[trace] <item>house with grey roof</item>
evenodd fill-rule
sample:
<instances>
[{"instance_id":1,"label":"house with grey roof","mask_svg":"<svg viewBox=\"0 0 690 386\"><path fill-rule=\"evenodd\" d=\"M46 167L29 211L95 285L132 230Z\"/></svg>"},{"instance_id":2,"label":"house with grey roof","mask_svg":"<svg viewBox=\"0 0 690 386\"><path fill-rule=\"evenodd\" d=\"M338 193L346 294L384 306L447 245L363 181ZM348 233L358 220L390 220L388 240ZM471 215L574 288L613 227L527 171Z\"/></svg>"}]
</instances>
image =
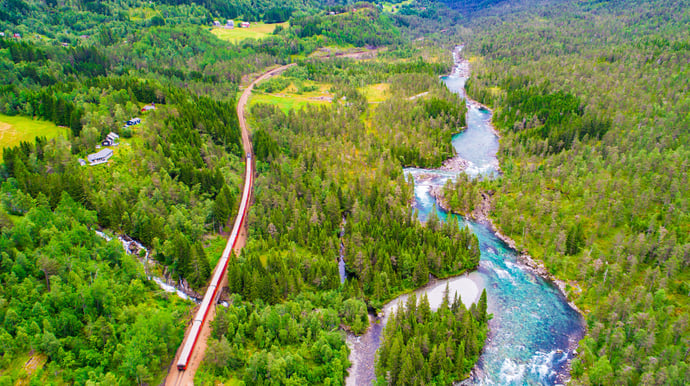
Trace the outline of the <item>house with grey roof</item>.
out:
<instances>
[{"instance_id":1,"label":"house with grey roof","mask_svg":"<svg viewBox=\"0 0 690 386\"><path fill-rule=\"evenodd\" d=\"M91 154L87 155L87 159L90 164L91 165L95 165L103 163L106 163L113 154L113 150L109 149L103 149L96 153Z\"/></svg>"},{"instance_id":2,"label":"house with grey roof","mask_svg":"<svg viewBox=\"0 0 690 386\"><path fill-rule=\"evenodd\" d=\"M110 132L102 142L101 144L104 146L115 146L119 144L118 142L119 136L119 135L113 132Z\"/></svg>"}]
</instances>

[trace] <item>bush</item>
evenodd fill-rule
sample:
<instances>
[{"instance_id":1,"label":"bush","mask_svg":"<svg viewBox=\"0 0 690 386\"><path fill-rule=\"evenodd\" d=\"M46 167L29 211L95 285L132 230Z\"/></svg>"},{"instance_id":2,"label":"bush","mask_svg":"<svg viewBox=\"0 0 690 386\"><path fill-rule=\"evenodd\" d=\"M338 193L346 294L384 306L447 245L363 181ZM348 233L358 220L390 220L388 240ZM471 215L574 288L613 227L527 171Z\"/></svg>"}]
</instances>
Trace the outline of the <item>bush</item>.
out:
<instances>
[{"instance_id":1,"label":"bush","mask_svg":"<svg viewBox=\"0 0 690 386\"><path fill-rule=\"evenodd\" d=\"M165 21L164 18L159 15L154 15L150 20L151 27L152 26L163 26L165 25Z\"/></svg>"},{"instance_id":2,"label":"bush","mask_svg":"<svg viewBox=\"0 0 690 386\"><path fill-rule=\"evenodd\" d=\"M121 132L122 137L127 138L131 138L133 134L133 131L131 127L126 127L122 129Z\"/></svg>"},{"instance_id":3,"label":"bush","mask_svg":"<svg viewBox=\"0 0 690 386\"><path fill-rule=\"evenodd\" d=\"M290 85L290 80L284 77L275 77L267 80L257 85L256 88L259 90L269 93L279 92L282 91Z\"/></svg>"}]
</instances>

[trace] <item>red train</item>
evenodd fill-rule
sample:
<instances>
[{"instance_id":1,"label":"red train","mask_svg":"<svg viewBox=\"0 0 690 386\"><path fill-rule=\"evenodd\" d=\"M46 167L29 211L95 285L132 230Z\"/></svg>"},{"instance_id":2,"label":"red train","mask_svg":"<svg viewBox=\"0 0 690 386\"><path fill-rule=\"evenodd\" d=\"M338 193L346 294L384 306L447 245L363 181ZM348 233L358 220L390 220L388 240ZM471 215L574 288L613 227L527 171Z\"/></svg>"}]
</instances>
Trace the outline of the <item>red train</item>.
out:
<instances>
[{"instance_id":1,"label":"red train","mask_svg":"<svg viewBox=\"0 0 690 386\"><path fill-rule=\"evenodd\" d=\"M177 368L181 371L186 370L188 363L204 322L212 305L216 302L220 285L227 268L228 263L231 253L235 246L240 230L242 227L248 210L250 194L253 181L253 175L251 154L247 152L246 161L246 171L245 182L241 201L238 213L232 231L222 255L216 267L214 274L199 308L192 322L192 327L189 334L183 344L183 348L177 363Z\"/></svg>"}]
</instances>

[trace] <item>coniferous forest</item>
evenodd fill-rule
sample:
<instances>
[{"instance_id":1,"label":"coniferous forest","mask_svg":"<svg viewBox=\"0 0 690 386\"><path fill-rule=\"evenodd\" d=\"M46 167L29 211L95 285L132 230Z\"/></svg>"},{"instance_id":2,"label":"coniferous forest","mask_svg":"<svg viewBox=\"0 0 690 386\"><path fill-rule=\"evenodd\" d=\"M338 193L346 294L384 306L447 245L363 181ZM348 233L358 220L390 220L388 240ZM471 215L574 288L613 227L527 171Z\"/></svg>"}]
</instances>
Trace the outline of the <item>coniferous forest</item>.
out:
<instances>
[{"instance_id":1,"label":"coniferous forest","mask_svg":"<svg viewBox=\"0 0 690 386\"><path fill-rule=\"evenodd\" d=\"M688 157L690 106L687 96L690 16L687 3L670 1L554 4L535 12L528 4L521 13L499 12L484 16L493 20L492 26L475 24L479 32L491 27L491 33L474 33L468 48L478 58L468 93L495 110L494 123L502 134L500 160L505 175L485 189L495 190L493 218L500 228L533 256L543 260L550 272L568 282L568 294L584 312L588 333L580 344L580 356L573 361L572 377L577 384L683 384L688 382L690 266Z\"/></svg>"},{"instance_id":2,"label":"coniferous forest","mask_svg":"<svg viewBox=\"0 0 690 386\"><path fill-rule=\"evenodd\" d=\"M377 367L377 382L381 384L400 384L404 385L425 384L448 384L465 378L476 361L486 338L487 330L487 300L485 290L476 304L472 304L468 310L457 296L450 300L447 288L442 303L437 311L432 311L426 294L422 295L418 305L416 295L409 296L405 305L400 304L386 327L383 343L378 352Z\"/></svg>"},{"instance_id":3,"label":"coniferous forest","mask_svg":"<svg viewBox=\"0 0 690 386\"><path fill-rule=\"evenodd\" d=\"M296 65L256 86L247 106L256 173L244 249L231 259L203 359L194 379L196 384L344 384L352 365L347 337L367 333L389 301L434 281L471 272L480 266L482 246L470 227L432 215L420 223L414 181L402 168L436 169L456 154L450 139L468 126L466 103L440 81L453 67L452 50L461 43L471 68L466 94L492 111L492 123L500 137L500 177L475 179L461 173L442 189L449 210L467 216L481 212L524 253L543 263L550 276L563 282L566 297L580 309L587 329L568 368L571 385L682 385L690 383L690 153L690 4L678 0L560 1L350 0L102 1L0 0L0 381L0 385L32 384L162 384L197 305L163 290L151 278L160 277L190 293L203 294L238 210L246 160L236 108L239 93L259 74L288 62ZM490 296L480 290L475 303L467 304L447 292L439 308L432 310L428 297L412 295L388 318L372 368L378 384L451 384L470 376L492 331ZM114 154L105 164L83 166L78 162L107 147ZM116 236L131 237L147 249L134 254L127 253ZM101 145L108 134L118 134L117 147ZM223 28L233 19L238 29ZM142 123L125 124L137 116Z\"/></svg>"}]
</instances>

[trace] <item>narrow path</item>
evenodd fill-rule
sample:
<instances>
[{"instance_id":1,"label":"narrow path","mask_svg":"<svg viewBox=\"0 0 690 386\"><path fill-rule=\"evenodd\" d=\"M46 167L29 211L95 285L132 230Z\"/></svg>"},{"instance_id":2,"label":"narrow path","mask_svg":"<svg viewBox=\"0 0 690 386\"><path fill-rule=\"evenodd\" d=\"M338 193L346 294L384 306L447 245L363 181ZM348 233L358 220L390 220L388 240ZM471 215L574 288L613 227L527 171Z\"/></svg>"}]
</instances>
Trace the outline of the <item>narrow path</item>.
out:
<instances>
[{"instance_id":1,"label":"narrow path","mask_svg":"<svg viewBox=\"0 0 690 386\"><path fill-rule=\"evenodd\" d=\"M165 385L193 385L194 376L203 359L207 346L207 342L211 332L210 322L215 318L216 304L214 300L211 304L208 315L201 327L198 338L193 350L189 361L186 370L180 371L177 367L177 362L183 345L180 346L172 363L167 378L166 376ZM245 111L249 96L257 83L282 72L288 68L297 64L292 63L268 71L257 78L244 90L237 104L237 113L240 126L243 146L246 155L252 155L246 162L252 162L253 158L253 154L248 127L246 122ZM233 249L235 254L239 254L240 250L245 246L247 234L246 222L242 222L242 229L240 229ZM220 288L224 288L228 282L223 272ZM191 323L185 333L185 337L183 343L186 341L191 329ZM251 185L249 189L245 189L243 194L250 195L252 190ZM214 271L225 268L220 266L220 260L218 265ZM228 237L228 243L231 243L231 237ZM251 178L250 184L254 181Z\"/></svg>"},{"instance_id":2,"label":"narrow path","mask_svg":"<svg viewBox=\"0 0 690 386\"><path fill-rule=\"evenodd\" d=\"M408 98L408 100L413 100L426 95L429 94L429 91L426 91L415 95Z\"/></svg>"}]
</instances>

